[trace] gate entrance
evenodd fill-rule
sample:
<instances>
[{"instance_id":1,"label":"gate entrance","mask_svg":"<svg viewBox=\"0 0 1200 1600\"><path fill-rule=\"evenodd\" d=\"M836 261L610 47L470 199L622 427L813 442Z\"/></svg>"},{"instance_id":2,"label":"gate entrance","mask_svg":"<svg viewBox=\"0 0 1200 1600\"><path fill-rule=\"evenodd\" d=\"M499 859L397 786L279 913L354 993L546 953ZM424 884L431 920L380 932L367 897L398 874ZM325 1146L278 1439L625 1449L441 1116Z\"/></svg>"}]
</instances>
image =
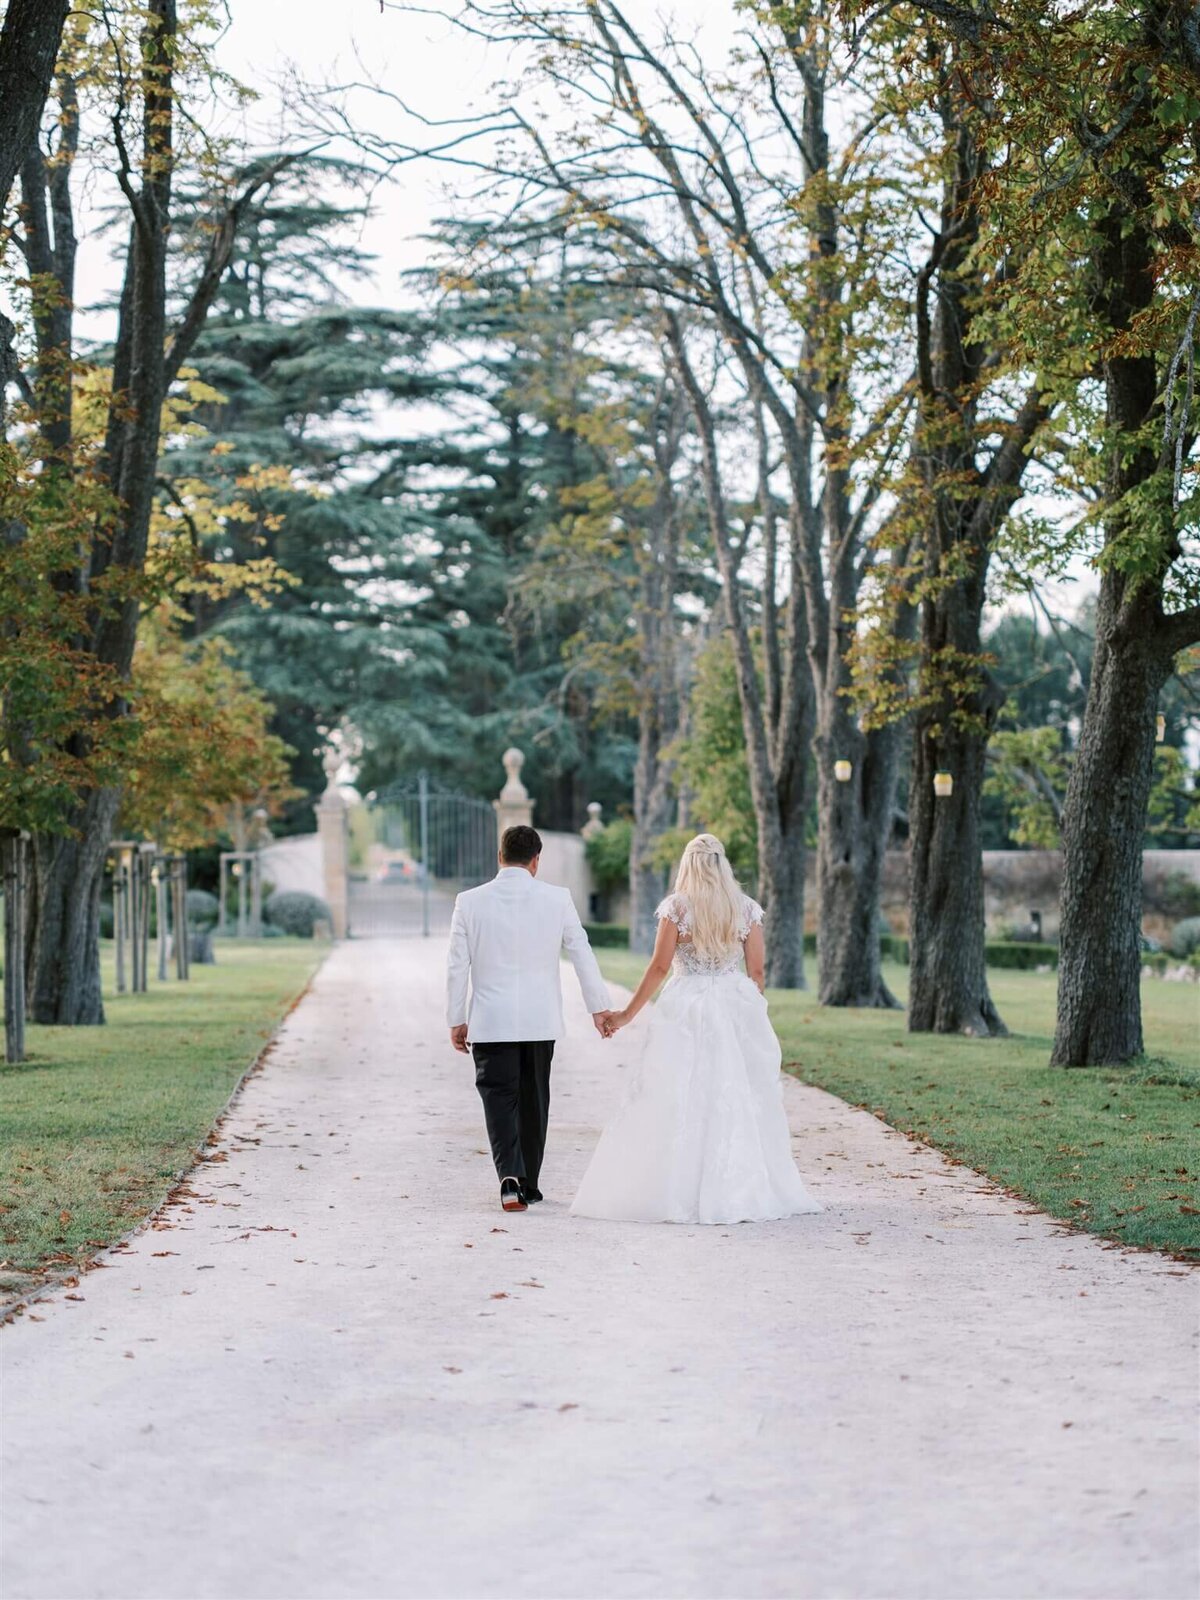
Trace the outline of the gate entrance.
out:
<instances>
[{"instance_id":1,"label":"gate entrance","mask_svg":"<svg viewBox=\"0 0 1200 1600\"><path fill-rule=\"evenodd\" d=\"M493 804L442 789L422 773L414 785L397 784L379 792L364 808L368 821L360 866L349 878L347 916L349 937L424 936L448 931L455 895L490 879L496 873L497 823Z\"/></svg>"}]
</instances>

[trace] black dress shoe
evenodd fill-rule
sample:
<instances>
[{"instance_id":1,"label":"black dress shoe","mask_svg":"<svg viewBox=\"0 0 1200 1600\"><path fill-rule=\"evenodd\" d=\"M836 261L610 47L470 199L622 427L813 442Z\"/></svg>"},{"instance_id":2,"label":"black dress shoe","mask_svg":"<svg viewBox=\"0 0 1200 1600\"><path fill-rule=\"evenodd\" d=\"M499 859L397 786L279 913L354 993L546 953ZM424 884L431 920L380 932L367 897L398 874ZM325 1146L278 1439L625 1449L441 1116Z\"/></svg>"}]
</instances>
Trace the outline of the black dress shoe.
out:
<instances>
[{"instance_id":1,"label":"black dress shoe","mask_svg":"<svg viewBox=\"0 0 1200 1600\"><path fill-rule=\"evenodd\" d=\"M529 1204L540 1202L544 1199L541 1191L535 1188L525 1187L521 1187L522 1198Z\"/></svg>"},{"instance_id":2,"label":"black dress shoe","mask_svg":"<svg viewBox=\"0 0 1200 1600\"><path fill-rule=\"evenodd\" d=\"M502 1209L507 1212L523 1212L528 1208L521 1190L519 1180L513 1176L501 1180L500 1195Z\"/></svg>"}]
</instances>

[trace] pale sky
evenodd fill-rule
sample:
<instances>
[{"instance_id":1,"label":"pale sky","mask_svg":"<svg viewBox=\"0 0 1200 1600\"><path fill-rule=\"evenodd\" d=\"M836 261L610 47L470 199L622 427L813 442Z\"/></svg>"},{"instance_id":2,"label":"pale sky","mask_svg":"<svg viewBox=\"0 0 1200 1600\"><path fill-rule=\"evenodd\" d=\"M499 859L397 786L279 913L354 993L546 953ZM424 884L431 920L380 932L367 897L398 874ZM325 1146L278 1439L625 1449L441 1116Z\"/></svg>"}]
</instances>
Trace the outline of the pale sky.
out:
<instances>
[{"instance_id":1,"label":"pale sky","mask_svg":"<svg viewBox=\"0 0 1200 1600\"><path fill-rule=\"evenodd\" d=\"M260 94L258 102L228 115L224 133L245 135L250 146L283 148L296 139L295 117L289 113L286 80L294 74L311 83L374 81L384 93L359 92L348 101L355 115L379 137L419 142L422 130L398 102L429 118L449 119L487 109L490 88L510 70L505 51L466 36L435 15L390 4L382 13L377 0L229 0L231 24L218 49L221 65ZM438 215L461 211L461 195L446 192L451 184L464 194L471 186L471 176L429 161L409 162L375 192L375 214L365 225L362 243L377 259L375 281L352 286L353 297L376 304L401 304L406 293L399 274L423 262L421 235ZM650 0L627 0L629 19L653 38L665 18L677 34L694 38L710 66L725 56L741 24L733 0L679 0L667 8ZM87 306L114 296L116 281L108 241L88 232L105 198L103 180L91 195L80 197L79 323L84 336L106 337L112 328L108 316L87 314ZM1071 611L1082 586L1092 587L1095 579L1082 563L1075 563L1071 582L1047 587L1052 607Z\"/></svg>"},{"instance_id":2,"label":"pale sky","mask_svg":"<svg viewBox=\"0 0 1200 1600\"><path fill-rule=\"evenodd\" d=\"M393 95L423 116L442 120L487 109L491 85L506 75L506 53L471 39L435 15L391 4L381 13L379 0L229 0L231 24L219 47L219 62L236 78L259 92L260 100L236 114L223 131L245 133L251 142L283 149L295 133L294 117L289 124L285 82L293 72L311 83L374 81L386 94L359 93L350 105L379 137L418 142L422 130L388 95ZM376 213L364 230L363 243L379 259L376 282L356 289L357 298L385 304L399 296L398 273L422 263L420 237L435 217L456 205L446 185L466 186L470 178L433 162L410 162L376 192ZM700 38L711 61L726 53L740 22L732 0L680 0L668 8L643 0L630 0L625 9L632 22L654 33L656 20L669 16L678 32ZM114 292L107 242L86 237L87 213L81 216L79 300L81 308ZM92 318L82 323L89 334L108 330Z\"/></svg>"}]
</instances>

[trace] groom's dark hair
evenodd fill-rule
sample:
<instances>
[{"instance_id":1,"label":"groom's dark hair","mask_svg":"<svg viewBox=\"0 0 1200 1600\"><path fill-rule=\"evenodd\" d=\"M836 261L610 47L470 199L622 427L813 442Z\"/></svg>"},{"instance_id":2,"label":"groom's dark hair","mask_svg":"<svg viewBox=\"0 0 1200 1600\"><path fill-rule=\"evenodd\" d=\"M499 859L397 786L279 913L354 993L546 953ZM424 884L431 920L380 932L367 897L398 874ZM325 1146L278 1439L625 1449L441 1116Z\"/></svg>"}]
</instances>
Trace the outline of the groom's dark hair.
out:
<instances>
[{"instance_id":1,"label":"groom's dark hair","mask_svg":"<svg viewBox=\"0 0 1200 1600\"><path fill-rule=\"evenodd\" d=\"M543 846L541 837L533 827L526 825L515 825L504 830L500 842L500 858L505 865L526 866L541 854Z\"/></svg>"}]
</instances>

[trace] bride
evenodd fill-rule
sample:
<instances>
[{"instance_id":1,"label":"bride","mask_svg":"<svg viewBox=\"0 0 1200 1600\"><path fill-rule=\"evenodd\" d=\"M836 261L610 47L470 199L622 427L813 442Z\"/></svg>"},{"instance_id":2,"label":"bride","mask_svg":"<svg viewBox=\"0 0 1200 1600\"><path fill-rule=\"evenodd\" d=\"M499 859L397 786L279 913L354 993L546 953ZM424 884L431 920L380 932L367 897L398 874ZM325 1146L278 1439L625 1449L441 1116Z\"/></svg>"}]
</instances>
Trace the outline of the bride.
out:
<instances>
[{"instance_id":1,"label":"bride","mask_svg":"<svg viewBox=\"0 0 1200 1600\"><path fill-rule=\"evenodd\" d=\"M720 840L708 833L690 840L682 855L674 892L656 909L659 923L654 954L628 1007L610 1016L609 1032L631 1023L670 971L672 975L646 1026L643 1057L624 1102L603 1134L570 1210L577 1215L618 1220L724 1223L775 1219L824 1209L807 1192L793 1162L780 1080L781 1051L769 1019L763 991L764 949L761 906L740 891Z\"/></svg>"}]
</instances>

